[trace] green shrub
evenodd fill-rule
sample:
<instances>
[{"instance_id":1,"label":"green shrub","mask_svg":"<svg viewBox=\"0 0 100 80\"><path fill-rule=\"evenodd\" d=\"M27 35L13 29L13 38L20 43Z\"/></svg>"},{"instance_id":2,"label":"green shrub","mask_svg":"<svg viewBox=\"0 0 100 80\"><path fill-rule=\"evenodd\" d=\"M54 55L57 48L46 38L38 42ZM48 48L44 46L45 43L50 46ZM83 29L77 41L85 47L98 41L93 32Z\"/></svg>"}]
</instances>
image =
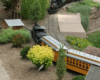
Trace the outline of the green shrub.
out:
<instances>
[{"instance_id":1,"label":"green shrub","mask_svg":"<svg viewBox=\"0 0 100 80\"><path fill-rule=\"evenodd\" d=\"M37 46L33 46L28 52L28 56L27 54L28 59L32 61L32 63L36 65L38 68L42 65L44 65L44 68L47 68L52 65L52 62L54 58L54 54L51 47L45 46L35 45Z\"/></svg>"},{"instance_id":2,"label":"green shrub","mask_svg":"<svg viewBox=\"0 0 100 80\"><path fill-rule=\"evenodd\" d=\"M82 75L78 76L77 76L72 79L73 80L85 80L85 76L80 76Z\"/></svg>"},{"instance_id":3,"label":"green shrub","mask_svg":"<svg viewBox=\"0 0 100 80\"><path fill-rule=\"evenodd\" d=\"M39 0L39 1L41 5L41 11L42 9L41 14L42 12L41 16L41 20L42 19L45 17L47 9L48 9L50 5L49 1L51 0Z\"/></svg>"},{"instance_id":4,"label":"green shrub","mask_svg":"<svg viewBox=\"0 0 100 80\"><path fill-rule=\"evenodd\" d=\"M38 0L34 1L34 3L30 6L29 11L28 15L29 13L28 18L30 18L32 20L40 20L41 18L41 13L42 9L41 11L41 6Z\"/></svg>"},{"instance_id":5,"label":"green shrub","mask_svg":"<svg viewBox=\"0 0 100 80\"><path fill-rule=\"evenodd\" d=\"M30 11L28 11L30 7L33 3L35 0L22 0L21 3L21 15L23 19L28 19L28 12Z\"/></svg>"},{"instance_id":6,"label":"green shrub","mask_svg":"<svg viewBox=\"0 0 100 80\"><path fill-rule=\"evenodd\" d=\"M99 10L100 6L100 3L96 2L95 2L92 0L84 0L81 2L79 2L79 4L86 5L93 7L97 7Z\"/></svg>"},{"instance_id":7,"label":"green shrub","mask_svg":"<svg viewBox=\"0 0 100 80\"><path fill-rule=\"evenodd\" d=\"M89 34L88 33L88 38L86 39L94 45L92 46L98 47L96 48L100 48L100 31L96 31L96 32Z\"/></svg>"},{"instance_id":8,"label":"green shrub","mask_svg":"<svg viewBox=\"0 0 100 80\"><path fill-rule=\"evenodd\" d=\"M22 0L21 11L22 18L25 19L30 18L32 20L37 20L35 19L39 20L44 18L48 7L49 7L49 1L47 0ZM26 5L27 5L27 6L26 7Z\"/></svg>"},{"instance_id":9,"label":"green shrub","mask_svg":"<svg viewBox=\"0 0 100 80\"><path fill-rule=\"evenodd\" d=\"M65 59L66 55L65 54L65 49L64 51L63 46L61 46L59 50L59 56L57 61L56 70L56 74L58 78L57 80L62 80L63 76L64 77L66 70L66 64Z\"/></svg>"},{"instance_id":10,"label":"green shrub","mask_svg":"<svg viewBox=\"0 0 100 80\"><path fill-rule=\"evenodd\" d=\"M69 12L74 13L80 13L81 15L81 22L83 26L83 27L85 30L86 32L88 30L89 24L89 16L91 11L91 7L90 6L78 4L73 4L75 5L72 5L70 9L66 10Z\"/></svg>"},{"instance_id":11,"label":"green shrub","mask_svg":"<svg viewBox=\"0 0 100 80\"><path fill-rule=\"evenodd\" d=\"M20 34L24 36L26 40L26 42L30 42L29 41L31 37L30 33L27 31L23 29L17 30L12 30L12 28L7 28L9 29L2 29L2 33L0 33L0 43L7 43L12 41L13 36Z\"/></svg>"},{"instance_id":12,"label":"green shrub","mask_svg":"<svg viewBox=\"0 0 100 80\"><path fill-rule=\"evenodd\" d=\"M84 39L82 39L79 37L67 36L66 36L66 40L72 45L73 45L74 48L80 50L84 50L87 46L91 45L89 46L92 46L92 42L91 44L88 40Z\"/></svg>"},{"instance_id":13,"label":"green shrub","mask_svg":"<svg viewBox=\"0 0 100 80\"><path fill-rule=\"evenodd\" d=\"M21 47L23 43L24 45L25 41L24 35L23 37L20 33L19 35L15 35L12 40L12 43L13 47Z\"/></svg>"},{"instance_id":14,"label":"green shrub","mask_svg":"<svg viewBox=\"0 0 100 80\"><path fill-rule=\"evenodd\" d=\"M20 56L22 56L22 58L26 58L27 60L27 55L29 50L30 50L31 47L29 46L27 46L23 48L20 53Z\"/></svg>"},{"instance_id":15,"label":"green shrub","mask_svg":"<svg viewBox=\"0 0 100 80\"><path fill-rule=\"evenodd\" d=\"M72 13L80 13L82 15L89 15L91 11L91 7L86 5L82 5L77 3L78 4L73 4L69 9L68 11Z\"/></svg>"},{"instance_id":16,"label":"green shrub","mask_svg":"<svg viewBox=\"0 0 100 80\"><path fill-rule=\"evenodd\" d=\"M81 24L82 24L84 29L86 30L84 31L87 31L89 26L89 16L83 15L81 15Z\"/></svg>"}]
</instances>

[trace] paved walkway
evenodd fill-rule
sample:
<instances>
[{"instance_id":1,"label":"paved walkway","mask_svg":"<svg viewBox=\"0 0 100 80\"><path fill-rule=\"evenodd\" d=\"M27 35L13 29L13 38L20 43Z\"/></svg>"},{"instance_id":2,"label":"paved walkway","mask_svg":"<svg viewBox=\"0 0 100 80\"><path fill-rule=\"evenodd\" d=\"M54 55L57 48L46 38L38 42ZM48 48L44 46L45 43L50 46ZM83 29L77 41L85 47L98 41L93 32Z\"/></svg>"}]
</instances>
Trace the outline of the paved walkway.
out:
<instances>
[{"instance_id":1,"label":"paved walkway","mask_svg":"<svg viewBox=\"0 0 100 80\"><path fill-rule=\"evenodd\" d=\"M7 73L2 65L2 61L0 59L0 80L10 80L10 79Z\"/></svg>"}]
</instances>

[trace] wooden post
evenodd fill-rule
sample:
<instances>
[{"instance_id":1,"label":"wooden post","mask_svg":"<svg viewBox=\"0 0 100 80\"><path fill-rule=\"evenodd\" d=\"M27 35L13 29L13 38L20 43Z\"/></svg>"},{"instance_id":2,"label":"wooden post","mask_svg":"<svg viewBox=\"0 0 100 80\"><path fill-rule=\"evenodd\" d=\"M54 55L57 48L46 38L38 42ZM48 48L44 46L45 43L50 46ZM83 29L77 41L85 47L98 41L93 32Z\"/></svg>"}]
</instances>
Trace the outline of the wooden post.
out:
<instances>
[{"instance_id":1,"label":"wooden post","mask_svg":"<svg viewBox=\"0 0 100 80\"><path fill-rule=\"evenodd\" d=\"M12 18L17 19L21 18L21 16L19 12L21 12L21 0L12 0Z\"/></svg>"}]
</instances>

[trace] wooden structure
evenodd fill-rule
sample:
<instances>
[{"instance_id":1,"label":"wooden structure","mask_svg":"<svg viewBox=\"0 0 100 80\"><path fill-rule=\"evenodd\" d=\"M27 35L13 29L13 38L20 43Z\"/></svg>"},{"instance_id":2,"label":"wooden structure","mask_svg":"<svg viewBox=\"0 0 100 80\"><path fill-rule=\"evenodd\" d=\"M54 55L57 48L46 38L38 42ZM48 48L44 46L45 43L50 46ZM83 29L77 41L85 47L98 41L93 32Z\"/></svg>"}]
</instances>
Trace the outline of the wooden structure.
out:
<instances>
[{"instance_id":1,"label":"wooden structure","mask_svg":"<svg viewBox=\"0 0 100 80\"><path fill-rule=\"evenodd\" d=\"M3 29L7 29L8 27L12 27L13 30L17 30L22 29L24 25L22 21L19 19L12 19L6 20L5 18L5 20L1 22L1 28Z\"/></svg>"},{"instance_id":2,"label":"wooden structure","mask_svg":"<svg viewBox=\"0 0 100 80\"><path fill-rule=\"evenodd\" d=\"M82 74L87 75L88 70L89 70L91 65L93 65L100 66L100 57L98 57L85 53L71 49L69 51L66 47L65 45L64 48L66 51L65 55L66 53L66 57L65 62L67 62L66 67L66 68L74 71ZM62 44L50 36L45 36L41 38L41 46L43 46L47 45L51 47L52 47L54 54L55 52L54 58L54 62L56 62L58 58L59 55L58 54L59 48L61 44L62 46Z\"/></svg>"},{"instance_id":3,"label":"wooden structure","mask_svg":"<svg viewBox=\"0 0 100 80\"><path fill-rule=\"evenodd\" d=\"M21 0L12 0L12 17L15 19L21 18L20 11L21 13Z\"/></svg>"}]
</instances>

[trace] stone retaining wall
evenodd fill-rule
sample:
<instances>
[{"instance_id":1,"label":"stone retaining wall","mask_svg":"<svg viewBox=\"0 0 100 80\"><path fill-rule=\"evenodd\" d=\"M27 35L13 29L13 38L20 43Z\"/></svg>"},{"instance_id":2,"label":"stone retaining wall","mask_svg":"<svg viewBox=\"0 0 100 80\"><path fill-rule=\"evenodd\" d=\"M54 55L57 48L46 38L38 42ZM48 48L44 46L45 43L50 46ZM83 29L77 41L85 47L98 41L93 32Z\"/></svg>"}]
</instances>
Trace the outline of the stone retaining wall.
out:
<instances>
[{"instance_id":1,"label":"stone retaining wall","mask_svg":"<svg viewBox=\"0 0 100 80\"><path fill-rule=\"evenodd\" d=\"M88 31L89 31L100 28L100 9L97 10L97 8L93 7L92 10L90 17L89 27Z\"/></svg>"}]
</instances>

